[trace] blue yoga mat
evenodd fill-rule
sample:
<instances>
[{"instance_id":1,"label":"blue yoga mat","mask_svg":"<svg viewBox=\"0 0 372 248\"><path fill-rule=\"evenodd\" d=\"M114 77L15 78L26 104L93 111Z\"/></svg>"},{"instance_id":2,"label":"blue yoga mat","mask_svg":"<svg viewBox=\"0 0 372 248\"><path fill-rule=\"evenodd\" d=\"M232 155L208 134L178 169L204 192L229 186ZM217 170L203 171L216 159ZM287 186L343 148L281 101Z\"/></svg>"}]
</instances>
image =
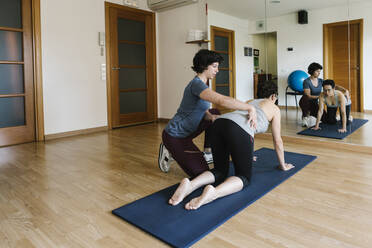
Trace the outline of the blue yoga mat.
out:
<instances>
[{"instance_id":1,"label":"blue yoga mat","mask_svg":"<svg viewBox=\"0 0 372 248\"><path fill-rule=\"evenodd\" d=\"M340 133L339 134L338 129L342 128L342 123L339 121L337 124L333 125L320 123L320 130L313 130L310 128L304 130L297 133L297 134L304 135L321 137L337 139L343 139L358 129L366 123L368 122L368 120L362 119L353 119L353 120L352 124L347 126L347 132L345 133Z\"/></svg>"},{"instance_id":2,"label":"blue yoga mat","mask_svg":"<svg viewBox=\"0 0 372 248\"><path fill-rule=\"evenodd\" d=\"M223 198L218 199L211 203L205 205L197 210L189 211L184 209L184 205L193 198L199 196L202 192L202 188L192 193L176 206L172 206L167 203L169 199L173 194L178 184L169 187L143 198L123 206L112 211L112 213L168 244L174 247L189 247L222 224L230 218L254 202L313 161L317 157L297 153L285 152L285 156L286 162L295 164L295 168L285 172L276 168L278 164L275 151L267 148L261 148L254 153L258 160L253 164L252 177L250 185L241 191ZM232 169L229 173L233 173Z\"/></svg>"}]
</instances>

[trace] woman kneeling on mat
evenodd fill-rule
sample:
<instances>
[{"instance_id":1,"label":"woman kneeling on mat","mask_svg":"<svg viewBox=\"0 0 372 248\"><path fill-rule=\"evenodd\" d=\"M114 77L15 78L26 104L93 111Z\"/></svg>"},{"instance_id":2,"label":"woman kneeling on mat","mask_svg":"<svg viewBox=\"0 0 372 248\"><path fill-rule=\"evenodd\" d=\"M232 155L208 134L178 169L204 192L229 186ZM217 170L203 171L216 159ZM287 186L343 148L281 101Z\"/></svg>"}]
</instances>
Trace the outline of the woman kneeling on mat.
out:
<instances>
[{"instance_id":1,"label":"woman kneeling on mat","mask_svg":"<svg viewBox=\"0 0 372 248\"><path fill-rule=\"evenodd\" d=\"M342 128L337 131L343 133L347 131L346 126L350 124L353 118L350 115L351 105L351 101L350 96L348 91L342 87L338 86L339 91L335 89L335 84L333 80L325 80L323 83L323 91L320 95L319 100L319 110L317 116L316 126L311 129L316 130L320 130L319 124L320 122L328 124L336 124L337 122L336 115L338 107L340 109L340 113L342 125ZM326 111L324 111L324 103L327 107Z\"/></svg>"},{"instance_id":2,"label":"woman kneeling on mat","mask_svg":"<svg viewBox=\"0 0 372 248\"><path fill-rule=\"evenodd\" d=\"M324 68L319 64L313 61L308 67L308 73L311 75L303 81L303 88L304 90L303 95L300 100L299 104L302 110L302 116L303 126L311 127L312 117L314 120L318 111L318 98L322 90L323 79L319 78L321 71Z\"/></svg>"},{"instance_id":3,"label":"woman kneeling on mat","mask_svg":"<svg viewBox=\"0 0 372 248\"><path fill-rule=\"evenodd\" d=\"M169 200L169 204L176 205L180 203L185 197L195 190L207 184L201 196L193 199L185 205L185 209L192 210L197 209L201 206L217 199L237 192L249 185L251 178L254 144L254 134L266 132L270 121L272 125L272 133L274 145L279 163L279 169L284 170L289 170L295 166L285 162L283 144L280 132L280 110L275 104L277 97L277 85L271 81L266 81L262 87L262 95L265 99L257 99L247 103L256 109L257 119L257 124L255 129L247 120L247 111L236 111L222 115L216 120L212 126L211 135L211 142L214 161L214 169L206 171L190 181L188 178L184 178L173 195ZM228 176L229 168L230 164L229 159L230 154L234 164L235 176ZM215 183L219 186L213 187L211 183Z\"/></svg>"},{"instance_id":4,"label":"woman kneeling on mat","mask_svg":"<svg viewBox=\"0 0 372 248\"><path fill-rule=\"evenodd\" d=\"M177 112L165 128L162 134L162 138L163 144L160 145L158 161L160 169L164 172L169 171L169 160L171 155L185 172L190 176L194 177L210 169L206 161L211 159L212 154L206 159L202 153L192 140L204 131L205 131L204 151L210 153L210 138L209 131L210 127L217 116L217 112L210 109L210 102L228 109L241 110L245 110L247 116L249 113L248 122L255 125L256 121L256 113L254 108L250 105L230 97L219 94L208 87L207 83L209 79L213 79L218 72L219 65L223 60L221 55L213 51L202 49L193 58L193 69L197 74L185 88L182 100Z\"/></svg>"}]
</instances>

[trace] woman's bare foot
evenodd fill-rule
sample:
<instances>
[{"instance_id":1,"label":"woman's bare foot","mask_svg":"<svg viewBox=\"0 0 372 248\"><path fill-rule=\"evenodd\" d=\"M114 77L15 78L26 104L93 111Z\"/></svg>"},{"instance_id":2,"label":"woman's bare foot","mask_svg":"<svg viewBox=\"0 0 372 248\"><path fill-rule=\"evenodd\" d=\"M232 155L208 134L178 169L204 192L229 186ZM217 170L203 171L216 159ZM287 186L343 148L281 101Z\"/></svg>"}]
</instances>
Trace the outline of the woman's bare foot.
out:
<instances>
[{"instance_id":1,"label":"woman's bare foot","mask_svg":"<svg viewBox=\"0 0 372 248\"><path fill-rule=\"evenodd\" d=\"M202 195L193 199L185 205L185 208L188 210L195 210L202 206L216 199L217 195L216 193L216 189L211 185L207 185L204 189Z\"/></svg>"},{"instance_id":2,"label":"woman's bare foot","mask_svg":"<svg viewBox=\"0 0 372 248\"><path fill-rule=\"evenodd\" d=\"M170 198L168 203L174 206L180 203L186 196L192 192L192 186L190 181L188 178L184 178L180 183L180 184L171 198Z\"/></svg>"}]
</instances>

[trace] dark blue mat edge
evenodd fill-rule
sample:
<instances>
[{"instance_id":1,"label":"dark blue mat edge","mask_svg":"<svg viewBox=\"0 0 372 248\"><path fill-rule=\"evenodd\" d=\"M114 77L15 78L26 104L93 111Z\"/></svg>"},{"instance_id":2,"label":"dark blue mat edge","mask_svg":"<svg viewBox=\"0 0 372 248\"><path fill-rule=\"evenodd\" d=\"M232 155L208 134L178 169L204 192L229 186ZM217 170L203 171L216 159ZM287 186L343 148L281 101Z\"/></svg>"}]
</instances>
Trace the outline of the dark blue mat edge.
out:
<instances>
[{"instance_id":1,"label":"dark blue mat edge","mask_svg":"<svg viewBox=\"0 0 372 248\"><path fill-rule=\"evenodd\" d=\"M366 119L359 119L358 117L358 120L362 121L361 125L357 128L353 130L349 133L346 135L342 137L330 137L319 135L318 135L315 133L307 133L312 127L306 129L296 133L300 135L301 135L317 137L325 138L336 139L341 140L347 137L356 131L361 127L369 121Z\"/></svg>"},{"instance_id":2,"label":"dark blue mat edge","mask_svg":"<svg viewBox=\"0 0 372 248\"><path fill-rule=\"evenodd\" d=\"M172 247L177 247L175 246L162 238L155 235L151 233L150 233L146 230L140 226L137 225L133 222L129 220L125 219L124 219L117 214L116 213L115 211L121 208L120 206L119 208L112 210L112 214L113 214L122 220L123 220L128 223L134 226L143 231L143 232L152 236L171 246Z\"/></svg>"},{"instance_id":3,"label":"dark blue mat edge","mask_svg":"<svg viewBox=\"0 0 372 248\"><path fill-rule=\"evenodd\" d=\"M212 228L208 231L204 233L197 239L189 243L186 247L189 247L197 242L203 238L208 234L215 230L224 223L243 210L253 203L261 198L274 189L278 186L282 184L282 183L298 173L299 171L298 172L282 180L277 184L273 187L259 196L255 199L249 202L244 206L237 210L228 217L216 224L216 226ZM305 167L317 158L317 156L307 155L307 156L311 157L311 160L303 167Z\"/></svg>"}]
</instances>

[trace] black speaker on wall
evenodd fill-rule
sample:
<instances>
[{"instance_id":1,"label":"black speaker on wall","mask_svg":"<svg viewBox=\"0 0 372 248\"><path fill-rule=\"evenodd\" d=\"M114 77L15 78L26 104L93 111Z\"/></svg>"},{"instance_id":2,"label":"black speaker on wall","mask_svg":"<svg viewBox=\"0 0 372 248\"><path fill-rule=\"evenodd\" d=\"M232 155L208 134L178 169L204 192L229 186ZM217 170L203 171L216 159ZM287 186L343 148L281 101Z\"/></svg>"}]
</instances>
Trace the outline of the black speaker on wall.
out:
<instances>
[{"instance_id":1,"label":"black speaker on wall","mask_svg":"<svg viewBox=\"0 0 372 248\"><path fill-rule=\"evenodd\" d=\"M308 22L308 14L306 10L302 10L298 12L298 23L301 24L307 24Z\"/></svg>"}]
</instances>

